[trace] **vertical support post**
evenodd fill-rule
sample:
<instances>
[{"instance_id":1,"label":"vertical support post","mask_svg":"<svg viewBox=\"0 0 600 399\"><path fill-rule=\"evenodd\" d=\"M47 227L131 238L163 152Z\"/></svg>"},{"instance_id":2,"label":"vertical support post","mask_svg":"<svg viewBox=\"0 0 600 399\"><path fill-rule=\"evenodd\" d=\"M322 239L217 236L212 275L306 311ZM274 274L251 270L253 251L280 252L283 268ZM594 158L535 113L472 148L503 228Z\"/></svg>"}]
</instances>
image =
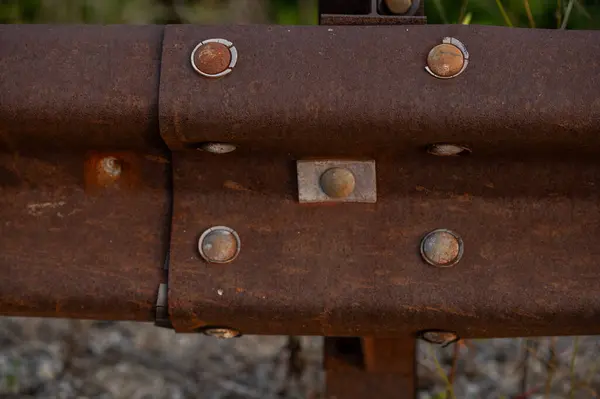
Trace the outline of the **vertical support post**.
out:
<instances>
[{"instance_id":1,"label":"vertical support post","mask_svg":"<svg viewBox=\"0 0 600 399\"><path fill-rule=\"evenodd\" d=\"M390 339L368 338L325 338L326 399L370 399L374 397L381 399L414 399L416 384L416 363L415 358L416 340L412 337Z\"/></svg>"}]
</instances>

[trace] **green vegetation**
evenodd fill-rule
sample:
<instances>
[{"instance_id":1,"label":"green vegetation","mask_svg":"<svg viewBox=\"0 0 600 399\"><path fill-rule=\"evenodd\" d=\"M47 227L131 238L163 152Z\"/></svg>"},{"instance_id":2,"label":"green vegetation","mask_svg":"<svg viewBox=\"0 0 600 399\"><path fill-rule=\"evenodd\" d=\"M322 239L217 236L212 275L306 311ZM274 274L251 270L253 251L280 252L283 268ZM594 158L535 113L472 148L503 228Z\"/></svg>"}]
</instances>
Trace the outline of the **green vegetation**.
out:
<instances>
[{"instance_id":1,"label":"green vegetation","mask_svg":"<svg viewBox=\"0 0 600 399\"><path fill-rule=\"evenodd\" d=\"M0 23L219 23L242 22L270 22L282 24L313 24L317 22L317 0L101 0L0 0ZM477 24L543 28L595 29L600 28L600 0L424 0L429 23Z\"/></svg>"},{"instance_id":2,"label":"green vegetation","mask_svg":"<svg viewBox=\"0 0 600 399\"><path fill-rule=\"evenodd\" d=\"M600 28L600 2L595 0L427 0L426 5L426 12L429 23L463 23L467 22L471 24L542 28L596 29Z\"/></svg>"}]
</instances>

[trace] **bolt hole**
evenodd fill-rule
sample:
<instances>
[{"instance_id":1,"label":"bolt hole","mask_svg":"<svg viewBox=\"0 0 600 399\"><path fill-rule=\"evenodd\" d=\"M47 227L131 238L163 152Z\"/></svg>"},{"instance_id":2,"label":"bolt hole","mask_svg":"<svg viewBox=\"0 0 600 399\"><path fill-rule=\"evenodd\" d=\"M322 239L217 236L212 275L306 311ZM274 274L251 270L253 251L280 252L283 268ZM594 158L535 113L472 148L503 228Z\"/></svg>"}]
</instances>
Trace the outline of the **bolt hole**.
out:
<instances>
[{"instance_id":1,"label":"bolt hole","mask_svg":"<svg viewBox=\"0 0 600 399\"><path fill-rule=\"evenodd\" d=\"M430 145L426 148L427 153L438 156L465 156L469 155L473 152L469 147L462 145L458 144L446 143L436 143Z\"/></svg>"}]
</instances>

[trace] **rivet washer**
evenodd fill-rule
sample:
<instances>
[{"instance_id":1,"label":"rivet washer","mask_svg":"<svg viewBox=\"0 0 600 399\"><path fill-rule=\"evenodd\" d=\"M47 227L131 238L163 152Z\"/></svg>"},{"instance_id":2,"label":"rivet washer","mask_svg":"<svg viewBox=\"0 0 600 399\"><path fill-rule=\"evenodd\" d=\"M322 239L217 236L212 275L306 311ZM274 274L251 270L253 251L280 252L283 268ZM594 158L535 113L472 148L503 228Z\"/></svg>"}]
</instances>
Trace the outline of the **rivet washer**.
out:
<instances>
[{"instance_id":1,"label":"rivet washer","mask_svg":"<svg viewBox=\"0 0 600 399\"><path fill-rule=\"evenodd\" d=\"M440 45L436 46L428 53L426 71L436 78L443 79L448 79L456 77L463 73L468 65L469 59L469 54L464 44L455 38L449 37L445 37Z\"/></svg>"},{"instance_id":2,"label":"rivet washer","mask_svg":"<svg viewBox=\"0 0 600 399\"><path fill-rule=\"evenodd\" d=\"M190 58L192 66L197 72L203 76L211 78L218 78L231 73L238 60L238 52L233 43L225 39L216 38L205 40L199 43L193 50Z\"/></svg>"},{"instance_id":3,"label":"rivet washer","mask_svg":"<svg viewBox=\"0 0 600 399\"><path fill-rule=\"evenodd\" d=\"M438 267L450 267L458 263L462 257L464 249L463 241L459 235L447 229L438 229L429 233L422 239L420 249L421 254L424 260L431 265Z\"/></svg>"},{"instance_id":4,"label":"rivet washer","mask_svg":"<svg viewBox=\"0 0 600 399\"><path fill-rule=\"evenodd\" d=\"M225 226L214 226L203 232L198 241L198 250L203 259L210 263L228 263L234 260L239 254L241 247L241 243L240 238L234 230Z\"/></svg>"}]
</instances>

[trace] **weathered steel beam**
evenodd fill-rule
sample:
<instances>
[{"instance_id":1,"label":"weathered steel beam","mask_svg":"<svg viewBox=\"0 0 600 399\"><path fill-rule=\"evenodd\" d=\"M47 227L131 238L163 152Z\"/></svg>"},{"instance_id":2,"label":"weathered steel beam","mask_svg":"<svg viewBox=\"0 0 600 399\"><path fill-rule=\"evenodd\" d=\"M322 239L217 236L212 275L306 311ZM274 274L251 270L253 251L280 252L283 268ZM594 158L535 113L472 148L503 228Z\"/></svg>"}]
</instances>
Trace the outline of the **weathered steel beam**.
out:
<instances>
[{"instance_id":1,"label":"weathered steel beam","mask_svg":"<svg viewBox=\"0 0 600 399\"><path fill-rule=\"evenodd\" d=\"M600 276L595 260L600 254L596 241L600 222L600 208L597 204L600 169L597 163L586 160L523 160L479 157L474 153L467 157L435 157L425 153L399 159L393 154L377 157L378 200L376 204L298 205L296 194L296 176L291 156L243 156L241 152L220 156L208 154L174 154L174 202L170 279L170 311L175 328L187 332L209 324L232 326L244 332L295 333L325 335L394 336L432 328L455 330L463 337L581 334L600 332L600 303L596 281ZM226 225L238 231L243 247L235 261L226 265L203 264L194 244L200 233L212 225ZM422 237L440 227L459 233L464 243L464 256L453 268L437 268L425 263L418 252Z\"/></svg>"},{"instance_id":2,"label":"weathered steel beam","mask_svg":"<svg viewBox=\"0 0 600 399\"><path fill-rule=\"evenodd\" d=\"M0 286L0 313L4 315L61 317L115 320L153 321L158 286L164 278L161 268L165 261L167 248L170 196L168 190L168 160L155 155L119 151L79 154L45 152L35 155L15 152L0 154L0 270L3 277Z\"/></svg>"},{"instance_id":3,"label":"weathered steel beam","mask_svg":"<svg viewBox=\"0 0 600 399\"><path fill-rule=\"evenodd\" d=\"M431 143L451 141L470 145L478 156L565 158L594 155L600 150L599 119L600 68L598 31L552 31L457 25L313 27L257 26L208 27L179 25L166 27L161 72L160 116L161 134L172 149L188 148L205 141L233 142L245 153L289 153L294 157L345 155L376 158L386 151L395 153L400 163L403 156L418 152ZM220 80L202 79L189 66L190 53L199 40L221 36L234 43L239 53L239 62L231 74ZM470 54L469 67L457 78L446 80L435 79L424 70L428 54L445 37L454 37L463 42Z\"/></svg>"},{"instance_id":4,"label":"weathered steel beam","mask_svg":"<svg viewBox=\"0 0 600 399\"><path fill-rule=\"evenodd\" d=\"M597 152L600 148L600 69L598 32L557 32L460 26L370 27L93 27L1 26L0 31L0 269L6 277L0 287L0 313L9 314L151 320L168 248L171 252L169 278L169 314L177 331L195 331L211 325L232 327L244 333L280 333L393 337L431 329L448 329L464 337L599 333L600 307L596 241L600 219ZM299 205L294 161L313 157L374 159L377 167L377 204ZM240 58L231 73L222 79L207 79L191 68L190 55L200 40L222 37L234 43ZM427 54L445 36L457 37L470 50L470 65L458 78L437 80L424 70ZM425 263L419 252L421 238L438 227L459 233L464 243L464 256L454 267L441 269ZM233 228L241 236L241 252L232 263L221 265L205 263L198 251L198 237L209 227L223 225ZM458 143L471 149L466 157L436 157L425 152L429 145L441 142ZM205 142L231 143L238 149L222 156L195 150ZM116 178L103 167L112 157L122 170Z\"/></svg>"},{"instance_id":5,"label":"weathered steel beam","mask_svg":"<svg viewBox=\"0 0 600 399\"><path fill-rule=\"evenodd\" d=\"M160 138L157 121L158 105L158 90L163 26L60 26L38 25L0 25L0 149L6 152L38 150L42 152L100 150L124 150L149 151L164 150L164 145Z\"/></svg>"},{"instance_id":6,"label":"weathered steel beam","mask_svg":"<svg viewBox=\"0 0 600 399\"><path fill-rule=\"evenodd\" d=\"M158 285L167 279L162 270L168 248L171 200L169 153L160 137L158 127L158 87L163 27L0 25L0 271L3 277L0 287L0 313L6 315L39 316L154 321Z\"/></svg>"}]
</instances>

